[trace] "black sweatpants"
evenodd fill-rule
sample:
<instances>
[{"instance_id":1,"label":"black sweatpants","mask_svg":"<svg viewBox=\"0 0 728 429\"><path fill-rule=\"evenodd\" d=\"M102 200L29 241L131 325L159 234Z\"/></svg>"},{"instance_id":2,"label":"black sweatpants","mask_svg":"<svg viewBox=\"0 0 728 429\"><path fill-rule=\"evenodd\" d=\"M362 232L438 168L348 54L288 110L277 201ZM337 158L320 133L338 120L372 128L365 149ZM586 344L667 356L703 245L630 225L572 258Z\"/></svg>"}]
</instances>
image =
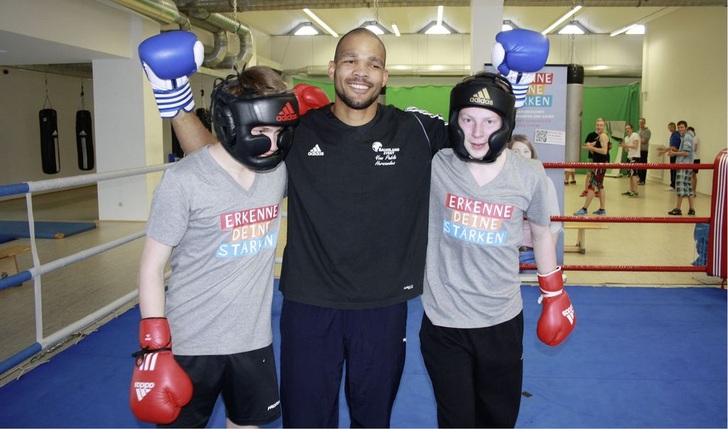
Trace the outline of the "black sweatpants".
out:
<instances>
[{"instance_id":1,"label":"black sweatpants","mask_svg":"<svg viewBox=\"0 0 728 429\"><path fill-rule=\"evenodd\" d=\"M447 328L435 326L425 314L420 331L421 352L432 383L437 405L438 427L487 428L515 427L520 407L523 375L523 312L514 318L501 324L486 328L468 329Z\"/></svg>"},{"instance_id":2,"label":"black sweatpants","mask_svg":"<svg viewBox=\"0 0 728 429\"><path fill-rule=\"evenodd\" d=\"M299 303L284 299L280 317L281 347L280 369L281 375L281 402L284 427L297 427L335 428L339 426L339 394L344 366L346 370L345 391L352 427L389 427L393 405L399 386L405 362L407 302L381 308L358 310L345 310L326 308Z\"/></svg>"}]
</instances>

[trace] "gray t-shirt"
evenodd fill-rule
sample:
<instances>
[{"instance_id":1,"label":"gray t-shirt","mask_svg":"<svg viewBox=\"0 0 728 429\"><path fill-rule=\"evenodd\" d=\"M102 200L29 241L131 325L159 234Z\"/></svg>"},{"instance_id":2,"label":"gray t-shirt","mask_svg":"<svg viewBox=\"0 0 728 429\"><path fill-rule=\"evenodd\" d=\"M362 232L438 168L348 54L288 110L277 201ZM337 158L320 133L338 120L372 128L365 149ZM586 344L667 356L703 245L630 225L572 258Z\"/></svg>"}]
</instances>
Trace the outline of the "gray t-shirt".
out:
<instances>
[{"instance_id":1,"label":"gray t-shirt","mask_svg":"<svg viewBox=\"0 0 728 429\"><path fill-rule=\"evenodd\" d=\"M238 353L262 348L272 343L271 318L275 252L280 227L281 203L286 187L287 174L283 163L274 169L257 173L250 190L244 189L213 159L207 147L186 157L167 170L155 191L147 227L147 235L161 243L174 247L170 260L172 271L166 295L166 315L171 326L175 355L217 355Z\"/></svg>"},{"instance_id":2,"label":"gray t-shirt","mask_svg":"<svg viewBox=\"0 0 728 429\"><path fill-rule=\"evenodd\" d=\"M482 186L478 185L468 168L450 149L443 149L433 158L426 276L422 301L427 315L435 326L466 329L488 327L510 320L522 311L523 305L520 291L518 247L523 240L523 219L525 214L535 225L549 225L549 207L546 175L541 164L521 157L506 149L507 160L501 172L490 182Z\"/></svg>"}]
</instances>

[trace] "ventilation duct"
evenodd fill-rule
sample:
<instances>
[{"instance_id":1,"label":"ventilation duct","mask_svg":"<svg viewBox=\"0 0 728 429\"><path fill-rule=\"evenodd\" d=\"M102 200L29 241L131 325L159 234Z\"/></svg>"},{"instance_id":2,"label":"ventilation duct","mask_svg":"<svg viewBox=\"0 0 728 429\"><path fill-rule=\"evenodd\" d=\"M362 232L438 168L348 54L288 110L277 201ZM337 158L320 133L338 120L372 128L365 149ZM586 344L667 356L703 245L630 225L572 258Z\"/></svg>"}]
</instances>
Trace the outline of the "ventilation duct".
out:
<instances>
[{"instance_id":1,"label":"ventilation duct","mask_svg":"<svg viewBox=\"0 0 728 429\"><path fill-rule=\"evenodd\" d=\"M254 48L252 33L250 28L239 22L217 13L210 13L203 9L189 10L189 17L179 12L175 3L170 0L110 0L119 5L148 17L162 24L176 24L183 30L190 31L192 25L213 34L214 45L211 53L206 55L203 64L206 67L214 69L231 69L235 68L242 70L252 57ZM233 55L228 52L229 45L226 32L235 34L240 40L238 54Z\"/></svg>"},{"instance_id":2,"label":"ventilation duct","mask_svg":"<svg viewBox=\"0 0 728 429\"><path fill-rule=\"evenodd\" d=\"M237 55L227 55L216 68L225 68L242 70L252 57L253 49L253 37L250 28L237 21L220 14L214 13L210 13L205 10L199 9L189 11L190 17L208 24L211 26L219 28L237 35L239 39L239 50Z\"/></svg>"}]
</instances>

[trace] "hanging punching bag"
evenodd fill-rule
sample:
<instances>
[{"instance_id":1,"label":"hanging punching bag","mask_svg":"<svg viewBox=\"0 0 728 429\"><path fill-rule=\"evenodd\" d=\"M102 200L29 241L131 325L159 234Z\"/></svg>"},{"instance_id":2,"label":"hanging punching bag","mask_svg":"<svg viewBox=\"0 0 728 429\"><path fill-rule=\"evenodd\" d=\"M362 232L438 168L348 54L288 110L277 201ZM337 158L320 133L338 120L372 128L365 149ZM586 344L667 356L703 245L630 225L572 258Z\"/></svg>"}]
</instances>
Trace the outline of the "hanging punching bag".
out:
<instances>
[{"instance_id":1,"label":"hanging punching bag","mask_svg":"<svg viewBox=\"0 0 728 429\"><path fill-rule=\"evenodd\" d=\"M80 100L80 106L76 114L76 140L78 164L78 169L85 171L94 169L94 153L91 112L85 109L84 87L82 79L81 85Z\"/></svg>"},{"instance_id":2,"label":"hanging punching bag","mask_svg":"<svg viewBox=\"0 0 728 429\"><path fill-rule=\"evenodd\" d=\"M76 114L76 139L78 163L78 169L86 171L94 169L94 152L92 128L92 120L90 111L86 110L79 110Z\"/></svg>"},{"instance_id":3,"label":"hanging punching bag","mask_svg":"<svg viewBox=\"0 0 728 429\"><path fill-rule=\"evenodd\" d=\"M42 167L43 172L47 174L57 174L60 170L60 160L57 121L57 114L55 110L51 108L45 108L39 111Z\"/></svg>"}]
</instances>

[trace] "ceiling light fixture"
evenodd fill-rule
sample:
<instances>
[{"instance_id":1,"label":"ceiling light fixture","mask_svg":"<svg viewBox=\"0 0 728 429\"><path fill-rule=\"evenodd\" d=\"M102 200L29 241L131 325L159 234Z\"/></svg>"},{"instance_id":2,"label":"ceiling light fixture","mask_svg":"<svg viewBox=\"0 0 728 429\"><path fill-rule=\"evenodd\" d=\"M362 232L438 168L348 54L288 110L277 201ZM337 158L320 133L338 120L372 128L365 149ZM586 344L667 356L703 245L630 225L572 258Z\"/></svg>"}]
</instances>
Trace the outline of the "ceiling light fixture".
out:
<instances>
[{"instance_id":1,"label":"ceiling light fixture","mask_svg":"<svg viewBox=\"0 0 728 429\"><path fill-rule=\"evenodd\" d=\"M429 35L447 35L457 33L453 28L446 24L443 20L444 6L439 4L437 11L437 20L431 22L419 31L419 33L423 33Z\"/></svg>"},{"instance_id":2,"label":"ceiling light fixture","mask_svg":"<svg viewBox=\"0 0 728 429\"><path fill-rule=\"evenodd\" d=\"M579 35L588 34L591 32L579 22L574 20L559 30L558 34L570 34Z\"/></svg>"},{"instance_id":3,"label":"ceiling light fixture","mask_svg":"<svg viewBox=\"0 0 728 429\"><path fill-rule=\"evenodd\" d=\"M392 25L392 29L396 37L400 37L401 35L401 34L398 27L396 23L393 22Z\"/></svg>"},{"instance_id":4,"label":"ceiling light fixture","mask_svg":"<svg viewBox=\"0 0 728 429\"><path fill-rule=\"evenodd\" d=\"M548 27L548 28L541 32L544 35L546 35L556 28L562 23L568 19L583 7L581 5L577 5Z\"/></svg>"},{"instance_id":5,"label":"ceiling light fixture","mask_svg":"<svg viewBox=\"0 0 728 429\"><path fill-rule=\"evenodd\" d=\"M303 12L305 13L318 24L326 31L334 37L338 38L339 36L337 33L322 20L309 9L307 8L302 8Z\"/></svg>"},{"instance_id":6,"label":"ceiling light fixture","mask_svg":"<svg viewBox=\"0 0 728 429\"><path fill-rule=\"evenodd\" d=\"M509 31L514 29L518 29L519 27L509 20L504 20L502 24L502 31Z\"/></svg>"},{"instance_id":7,"label":"ceiling light fixture","mask_svg":"<svg viewBox=\"0 0 728 429\"><path fill-rule=\"evenodd\" d=\"M289 32L289 35L302 36L307 36L318 35L322 33L310 22L304 22L300 23Z\"/></svg>"},{"instance_id":8,"label":"ceiling light fixture","mask_svg":"<svg viewBox=\"0 0 728 429\"><path fill-rule=\"evenodd\" d=\"M389 34L390 34L390 31L385 27L379 23L375 21L367 21L360 26L369 30L378 35Z\"/></svg>"}]
</instances>

